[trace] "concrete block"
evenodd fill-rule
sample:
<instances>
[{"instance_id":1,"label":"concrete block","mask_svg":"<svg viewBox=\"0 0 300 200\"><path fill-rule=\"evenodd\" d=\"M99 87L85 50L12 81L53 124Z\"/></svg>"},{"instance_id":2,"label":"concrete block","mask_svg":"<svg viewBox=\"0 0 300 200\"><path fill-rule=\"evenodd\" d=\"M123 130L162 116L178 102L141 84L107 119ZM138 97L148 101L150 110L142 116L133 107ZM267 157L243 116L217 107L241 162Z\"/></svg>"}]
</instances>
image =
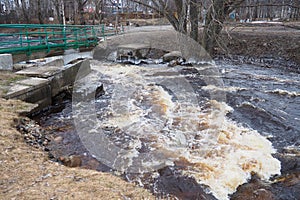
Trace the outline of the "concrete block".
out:
<instances>
[{"instance_id":1,"label":"concrete block","mask_svg":"<svg viewBox=\"0 0 300 200\"><path fill-rule=\"evenodd\" d=\"M7 70L12 71L13 69L13 59L11 54L0 54L0 70Z\"/></svg>"},{"instance_id":2,"label":"concrete block","mask_svg":"<svg viewBox=\"0 0 300 200\"><path fill-rule=\"evenodd\" d=\"M52 102L51 93L51 88L49 84L45 85L44 85L41 87L36 89L32 89L25 93L23 93L19 96L18 96L14 98L19 99L29 103L37 104L38 106L33 110L30 112L37 112L50 106L51 106Z\"/></svg>"},{"instance_id":3,"label":"concrete block","mask_svg":"<svg viewBox=\"0 0 300 200\"><path fill-rule=\"evenodd\" d=\"M70 62L75 61L81 59L81 60L86 59L92 58L92 56L91 52L79 52L75 54L68 54L64 55L64 61L65 65L69 64Z\"/></svg>"},{"instance_id":4,"label":"concrete block","mask_svg":"<svg viewBox=\"0 0 300 200\"><path fill-rule=\"evenodd\" d=\"M52 96L56 96L58 94L68 86L73 85L77 77L77 79L79 79L87 75L91 72L90 64L89 60L80 60L75 63L67 65L66 65L62 71L58 73L53 76L48 78L51 82Z\"/></svg>"},{"instance_id":5,"label":"concrete block","mask_svg":"<svg viewBox=\"0 0 300 200\"><path fill-rule=\"evenodd\" d=\"M21 100L25 100L26 98L26 94L24 97L24 93L25 94L32 92L30 91L37 90L46 86L49 85L49 80L45 79L37 78L28 78L30 79L26 79L19 81L18 81L10 88L5 96L5 98L16 98ZM51 97L51 93L47 95L50 95ZM29 103L33 103L35 102L31 102Z\"/></svg>"},{"instance_id":6,"label":"concrete block","mask_svg":"<svg viewBox=\"0 0 300 200\"><path fill-rule=\"evenodd\" d=\"M117 46L111 46L107 45L107 42L103 42L105 43L100 43L99 45L95 47L93 51L92 50L93 59L98 60L106 60L112 52L117 51Z\"/></svg>"},{"instance_id":7,"label":"concrete block","mask_svg":"<svg viewBox=\"0 0 300 200\"><path fill-rule=\"evenodd\" d=\"M59 94L66 86L66 79L65 81L63 77L63 73L61 70L60 72L51 77L48 78L49 82L50 80L51 89L51 93L52 97L53 97Z\"/></svg>"},{"instance_id":8,"label":"concrete block","mask_svg":"<svg viewBox=\"0 0 300 200\"><path fill-rule=\"evenodd\" d=\"M17 99L25 101L29 103L38 104L38 105L32 112L40 111L41 110L51 105L52 101L51 94L51 87L48 79L36 78L30 78L16 82L10 89L4 98L11 99Z\"/></svg>"},{"instance_id":9,"label":"concrete block","mask_svg":"<svg viewBox=\"0 0 300 200\"><path fill-rule=\"evenodd\" d=\"M52 101L51 94L51 89L50 85L46 84L48 85L43 85L43 86L37 89L32 90L25 95L24 101L31 103L36 103L40 101L44 101L49 102L49 105L47 106L50 106Z\"/></svg>"},{"instance_id":10,"label":"concrete block","mask_svg":"<svg viewBox=\"0 0 300 200\"><path fill-rule=\"evenodd\" d=\"M31 86L36 89L37 88L42 87L44 85L49 83L50 82L46 79L42 78L30 78L22 80L15 82L18 84L24 85Z\"/></svg>"},{"instance_id":11,"label":"concrete block","mask_svg":"<svg viewBox=\"0 0 300 200\"><path fill-rule=\"evenodd\" d=\"M18 71L33 67L37 67L37 64L33 64L21 63L17 63L13 65L13 69L14 71Z\"/></svg>"},{"instance_id":12,"label":"concrete block","mask_svg":"<svg viewBox=\"0 0 300 200\"><path fill-rule=\"evenodd\" d=\"M62 67L56 66L47 66L33 67L19 71L16 73L28 76L34 76L29 78L15 82L12 86L8 91L4 97L8 99L10 98L19 99L27 102L32 103L38 104L38 107L33 112L39 111L51 105L52 101L52 97L56 95L68 86L73 85L75 80L83 77L87 75L91 72L91 69L89 60L80 60ZM53 59L59 63L62 61L59 59Z\"/></svg>"},{"instance_id":13,"label":"concrete block","mask_svg":"<svg viewBox=\"0 0 300 200\"><path fill-rule=\"evenodd\" d=\"M53 76L58 73L62 70L62 67L52 66L44 66L40 67L33 67L18 71L16 74L28 76L32 77L47 78Z\"/></svg>"},{"instance_id":14,"label":"concrete block","mask_svg":"<svg viewBox=\"0 0 300 200\"><path fill-rule=\"evenodd\" d=\"M46 58L46 62L45 63L41 63L41 66L49 66L62 67L64 64L64 60L63 56L58 56L54 57Z\"/></svg>"},{"instance_id":15,"label":"concrete block","mask_svg":"<svg viewBox=\"0 0 300 200\"><path fill-rule=\"evenodd\" d=\"M88 60L81 60L76 63L68 65L67 64L63 70L63 78L65 81L67 86L68 85L73 85L76 79L79 79L86 76L87 75L91 72L90 61Z\"/></svg>"},{"instance_id":16,"label":"concrete block","mask_svg":"<svg viewBox=\"0 0 300 200\"><path fill-rule=\"evenodd\" d=\"M9 88L9 89L4 97L5 98L9 99L14 98L20 99L18 97L30 90L30 86L27 86L18 84L14 84L13 86ZM20 100L22 100L21 98Z\"/></svg>"}]
</instances>

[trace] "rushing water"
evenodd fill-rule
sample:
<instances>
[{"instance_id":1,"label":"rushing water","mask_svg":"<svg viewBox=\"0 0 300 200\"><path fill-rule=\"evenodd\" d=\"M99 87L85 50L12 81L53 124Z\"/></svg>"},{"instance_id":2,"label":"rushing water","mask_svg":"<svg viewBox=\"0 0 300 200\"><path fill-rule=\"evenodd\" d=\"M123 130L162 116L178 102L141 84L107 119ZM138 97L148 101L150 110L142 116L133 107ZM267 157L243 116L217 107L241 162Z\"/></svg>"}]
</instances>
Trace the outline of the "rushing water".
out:
<instances>
[{"instance_id":1,"label":"rushing water","mask_svg":"<svg viewBox=\"0 0 300 200\"><path fill-rule=\"evenodd\" d=\"M198 103L197 92L187 79L198 79L203 80L201 72L183 74L182 71L188 71L188 68L176 67L178 68L124 65L111 65L103 63L95 63L94 69L105 76L110 86L104 87L111 88L111 98L99 99L100 106L95 111L101 119L98 124L93 124L93 130L86 130L87 122L93 113L84 114L80 112L75 114L80 115L80 123L84 121L85 130L78 128L84 144L96 158L115 169L122 172L133 173L143 173L156 170L166 166L172 166L178 163L184 163L183 175L194 177L199 183L209 186L209 190L219 199L227 199L229 194L235 192L236 188L248 180L253 172L257 173L261 178L268 180L272 175L280 174L280 162L270 155L275 152L270 142L256 131L239 125L225 116L225 115L233 109L224 103L213 99L215 93L210 93L206 96L199 96L200 103ZM199 84L195 89L208 90L207 84L218 83L218 74L212 73L206 74L205 78L212 81L204 81L205 86ZM105 134L109 140L97 145L93 144L99 134ZM74 103L77 108L83 106L84 111L90 111L89 107L84 107L80 101ZM94 73L86 80L97 80L100 74ZM207 65L198 69L208 71L215 66ZM110 105L101 110L102 101ZM101 133L97 130L110 130L106 133ZM215 96L222 99L222 93ZM87 131L94 134L87 137ZM114 145L106 145L111 141ZM221 84L214 87L221 87Z\"/></svg>"},{"instance_id":2,"label":"rushing water","mask_svg":"<svg viewBox=\"0 0 300 200\"><path fill-rule=\"evenodd\" d=\"M223 80L230 90L234 85L233 91L227 93L228 102L235 110L231 116L234 119L239 122L258 130L261 134L269 138L269 140L273 142L274 147L280 151L287 147L294 148L299 150L300 141L299 136L300 130L299 126L300 120L300 114L299 110L300 106L300 78L299 73L291 72L282 68L267 68L251 65L238 65L222 64L224 71L224 76Z\"/></svg>"},{"instance_id":3,"label":"rushing water","mask_svg":"<svg viewBox=\"0 0 300 200\"><path fill-rule=\"evenodd\" d=\"M190 66L179 66L172 68L162 65L130 65L92 61L93 73L79 82L76 87L77 93L73 99L73 112L71 108L71 102L67 102L66 106L61 112L53 113L42 118L41 124L53 130L58 130L55 135L64 138L59 142L69 147L60 147L70 154L90 154L104 164L109 167L123 173L152 174L152 179L157 180L150 183L153 191L159 190L159 176L163 176L160 170L166 167L176 168L180 175L190 177L208 188L201 187L208 193L212 193L217 199L229 199L228 195L234 193L239 185L247 182L253 173L257 174L260 178L267 181L271 176L280 174L281 164L278 159L273 157L274 153L294 152L295 156L299 150L299 133L300 79L299 74L284 71L276 68L268 69L251 65L234 65L229 63L219 62L217 66L210 63L196 67ZM103 83L104 93L95 97L94 91ZM72 148L72 140L82 144L86 147ZM98 170L107 170L110 168L97 166ZM145 184L141 178L141 185ZM75 126L72 124L75 117ZM56 129L52 126L61 127Z\"/></svg>"}]
</instances>

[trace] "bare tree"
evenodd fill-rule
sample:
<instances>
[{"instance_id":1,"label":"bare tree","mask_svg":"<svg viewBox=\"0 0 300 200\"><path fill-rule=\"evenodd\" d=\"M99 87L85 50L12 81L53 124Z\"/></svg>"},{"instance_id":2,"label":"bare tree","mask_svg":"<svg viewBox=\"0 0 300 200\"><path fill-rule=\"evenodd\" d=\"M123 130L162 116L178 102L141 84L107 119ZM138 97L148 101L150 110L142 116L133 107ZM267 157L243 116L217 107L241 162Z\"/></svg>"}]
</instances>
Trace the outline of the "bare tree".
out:
<instances>
[{"instance_id":1,"label":"bare tree","mask_svg":"<svg viewBox=\"0 0 300 200\"><path fill-rule=\"evenodd\" d=\"M63 2L63 0L52 0L52 1L54 5L55 10L57 15L57 20L58 18L59 23L63 24L63 18L61 12L62 14L62 6L61 6Z\"/></svg>"},{"instance_id":2,"label":"bare tree","mask_svg":"<svg viewBox=\"0 0 300 200\"><path fill-rule=\"evenodd\" d=\"M41 2L43 0L37 0L38 16L39 22L40 24L44 24L44 13L42 9Z\"/></svg>"},{"instance_id":3,"label":"bare tree","mask_svg":"<svg viewBox=\"0 0 300 200\"><path fill-rule=\"evenodd\" d=\"M218 42L218 38L222 30L224 21L225 21L227 15L234 10L237 6L241 4L244 0L211 0L208 4L207 12L206 14L205 23L202 40L199 37L199 18L204 1L196 0L175 0L171 1L155 0L151 0L151 4L147 4L140 0L132 0L133 2L141 4L159 12L163 13L175 29L177 31L190 35L190 37L199 42L202 43L203 47L210 53L213 53L214 48ZM191 31L188 33L187 29L188 19L191 26Z\"/></svg>"},{"instance_id":4,"label":"bare tree","mask_svg":"<svg viewBox=\"0 0 300 200\"><path fill-rule=\"evenodd\" d=\"M209 35L217 36L221 27L218 27L226 18L230 12L237 13L241 19L257 20L258 19L267 19L271 20L275 18L279 18L283 20L296 20L300 18L300 0L124 0L119 0L122 4L119 11L135 11L143 9L145 11L154 11L165 16L176 30L189 35L198 42L205 42L198 35L198 26L200 18L204 18L203 14L206 14L205 28L212 29L207 32L206 39L208 48L210 42L207 40ZM32 23L37 23L36 20L40 23L47 23L47 19L51 16L56 18L59 23L63 23L62 13L66 13L67 20L74 21L74 24L85 24L84 14L85 12L84 8L91 3L95 9L93 16L93 21L102 19L102 12L106 7L106 12L112 12L107 5L112 5L116 1L110 0L22 0L0 0L1 5L0 10L2 16L0 20L1 23ZM127 9L123 10L125 4ZM190 24L190 29L187 28Z\"/></svg>"},{"instance_id":5,"label":"bare tree","mask_svg":"<svg viewBox=\"0 0 300 200\"><path fill-rule=\"evenodd\" d=\"M205 49L210 53L213 53L213 50L216 45L218 38L223 26L223 22L225 21L224 4L224 0L214 0L208 11L206 15L205 25L203 33L202 44Z\"/></svg>"},{"instance_id":6,"label":"bare tree","mask_svg":"<svg viewBox=\"0 0 300 200\"><path fill-rule=\"evenodd\" d=\"M80 24L85 24L84 13L84 8L88 1L89 0L76 0L78 5L78 10L80 18Z\"/></svg>"},{"instance_id":7,"label":"bare tree","mask_svg":"<svg viewBox=\"0 0 300 200\"><path fill-rule=\"evenodd\" d=\"M141 0L130 0L133 2L142 5L151 9L159 13L162 13L168 20L171 23L175 30L181 32L186 33L187 29L187 10L188 4L187 6L186 0L172 0L168 1L160 0L151 0L147 2L145 2Z\"/></svg>"},{"instance_id":8,"label":"bare tree","mask_svg":"<svg viewBox=\"0 0 300 200\"><path fill-rule=\"evenodd\" d=\"M199 4L199 0L190 0L190 18L191 28L190 37L194 39L195 41L199 41L199 26L198 28L199 21L199 17L201 13L202 3L200 2Z\"/></svg>"},{"instance_id":9,"label":"bare tree","mask_svg":"<svg viewBox=\"0 0 300 200\"><path fill-rule=\"evenodd\" d=\"M26 22L29 23L30 23L29 16L27 11L27 7L26 2L25 0L21 0L22 8L23 16Z\"/></svg>"},{"instance_id":10,"label":"bare tree","mask_svg":"<svg viewBox=\"0 0 300 200\"><path fill-rule=\"evenodd\" d=\"M92 0L91 2L94 4L95 8L94 14L93 17L93 24L95 24L95 20L97 20L101 21L102 19L102 13L101 13L103 9L104 1L102 0Z\"/></svg>"}]
</instances>

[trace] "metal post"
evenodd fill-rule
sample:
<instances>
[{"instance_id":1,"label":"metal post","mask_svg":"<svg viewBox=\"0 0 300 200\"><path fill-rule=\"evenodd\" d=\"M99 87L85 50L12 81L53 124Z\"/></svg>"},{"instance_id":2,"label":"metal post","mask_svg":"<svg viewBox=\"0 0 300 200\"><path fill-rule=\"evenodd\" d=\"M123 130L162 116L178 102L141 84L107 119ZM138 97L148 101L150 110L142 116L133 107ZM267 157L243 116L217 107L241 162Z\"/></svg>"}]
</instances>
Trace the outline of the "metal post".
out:
<instances>
[{"instance_id":1,"label":"metal post","mask_svg":"<svg viewBox=\"0 0 300 200\"><path fill-rule=\"evenodd\" d=\"M26 36L27 48L28 46L27 56L30 56L31 54L31 44L30 46L31 41L30 41L28 32L28 28L29 27L25 26L25 32Z\"/></svg>"},{"instance_id":2,"label":"metal post","mask_svg":"<svg viewBox=\"0 0 300 200\"><path fill-rule=\"evenodd\" d=\"M44 27L45 35L45 41L47 48L47 53L51 52L50 51L50 47L48 41L48 33L46 27Z\"/></svg>"}]
</instances>

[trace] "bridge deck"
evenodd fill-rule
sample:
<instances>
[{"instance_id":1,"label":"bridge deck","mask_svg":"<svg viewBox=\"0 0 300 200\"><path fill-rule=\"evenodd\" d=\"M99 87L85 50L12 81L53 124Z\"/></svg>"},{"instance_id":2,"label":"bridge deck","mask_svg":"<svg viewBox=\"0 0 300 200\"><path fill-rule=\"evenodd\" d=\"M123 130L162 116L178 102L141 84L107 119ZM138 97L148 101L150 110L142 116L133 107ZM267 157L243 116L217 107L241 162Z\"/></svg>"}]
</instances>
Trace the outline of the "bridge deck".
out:
<instances>
[{"instance_id":1,"label":"bridge deck","mask_svg":"<svg viewBox=\"0 0 300 200\"><path fill-rule=\"evenodd\" d=\"M70 25L26 24L0 24L0 53L23 54L31 55L33 52L46 51L47 53L53 50L63 50L72 48L76 49L81 48L86 48L96 46L100 38L104 38L104 39L108 36L113 35L121 33L114 28L108 27L104 25L98 25L94 26L88 25Z\"/></svg>"}]
</instances>

